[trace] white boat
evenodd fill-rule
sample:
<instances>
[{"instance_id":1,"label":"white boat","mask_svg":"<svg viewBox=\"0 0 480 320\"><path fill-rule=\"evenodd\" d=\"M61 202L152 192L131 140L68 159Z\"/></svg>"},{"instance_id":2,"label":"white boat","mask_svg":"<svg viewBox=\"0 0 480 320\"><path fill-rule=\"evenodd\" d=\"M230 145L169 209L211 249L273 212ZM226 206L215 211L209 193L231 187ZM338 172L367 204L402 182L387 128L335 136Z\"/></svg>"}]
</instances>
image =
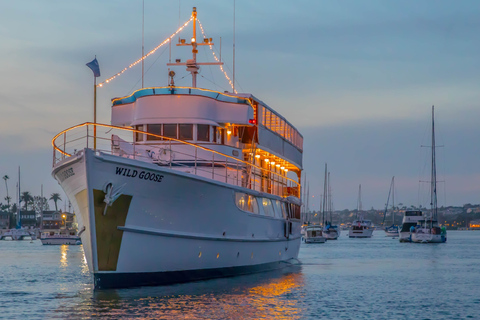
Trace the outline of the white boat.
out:
<instances>
[{"instance_id":1,"label":"white boat","mask_svg":"<svg viewBox=\"0 0 480 320\"><path fill-rule=\"evenodd\" d=\"M324 243L328 240L327 239L323 234L323 230L322 226L316 226L312 225L306 227L304 239L305 243Z\"/></svg>"},{"instance_id":2,"label":"white boat","mask_svg":"<svg viewBox=\"0 0 480 320\"><path fill-rule=\"evenodd\" d=\"M399 241L402 242L410 242L412 241L411 237L412 231L419 222L419 221L423 220L423 216L422 211L418 210L406 210L403 217L402 222L402 224L399 233Z\"/></svg>"},{"instance_id":3,"label":"white boat","mask_svg":"<svg viewBox=\"0 0 480 320\"><path fill-rule=\"evenodd\" d=\"M432 106L432 133L431 156L431 182L430 186L431 196L431 210L424 214L424 219L419 221L418 224L413 231L411 237L412 242L419 243L443 243L447 241L446 231L445 227L440 228L438 221L437 193L436 168L435 136L434 113L434 106Z\"/></svg>"},{"instance_id":4,"label":"white boat","mask_svg":"<svg viewBox=\"0 0 480 320\"><path fill-rule=\"evenodd\" d=\"M361 195L361 185L359 185L359 192L357 204L357 219L353 221L353 222L349 230L349 238L371 238L375 227L371 221L363 218L362 208Z\"/></svg>"},{"instance_id":5,"label":"white boat","mask_svg":"<svg viewBox=\"0 0 480 320\"><path fill-rule=\"evenodd\" d=\"M3 232L0 236L0 240L12 241L13 240L23 240L27 241L35 240L36 238L36 234L35 229L30 229L21 228L17 229L10 229Z\"/></svg>"},{"instance_id":6,"label":"white boat","mask_svg":"<svg viewBox=\"0 0 480 320\"><path fill-rule=\"evenodd\" d=\"M328 240L337 240L340 234L340 231L337 225L332 225L332 206L331 195L330 176L330 172L327 173L327 164L325 164L325 182L324 187L323 210L323 236Z\"/></svg>"},{"instance_id":7,"label":"white boat","mask_svg":"<svg viewBox=\"0 0 480 320\"><path fill-rule=\"evenodd\" d=\"M388 210L388 206L390 197L391 194L392 198L392 213L391 211L392 219L392 223L390 226L386 226L384 230L385 230L385 232L386 236L393 237L398 237L399 235L399 229L398 225L395 224L395 208L394 204L395 194L394 181L394 177L392 177L390 188L384 213L383 225L387 224L386 223L386 218Z\"/></svg>"},{"instance_id":8,"label":"white boat","mask_svg":"<svg viewBox=\"0 0 480 320\"><path fill-rule=\"evenodd\" d=\"M81 238L77 234L75 230L58 229L60 230L55 230L45 231L41 233L40 239L43 245L81 245Z\"/></svg>"},{"instance_id":9,"label":"white boat","mask_svg":"<svg viewBox=\"0 0 480 320\"><path fill-rule=\"evenodd\" d=\"M205 37L197 43L195 29L190 43L184 39L178 45L192 45L193 58L184 63L178 62L169 65L184 65L192 75L192 87L175 87L174 73L170 72L170 86L141 89L126 97L113 99L111 125L86 123L68 129L58 134L52 141L55 153L52 174L59 183L72 203L76 213L79 229L86 228L81 237L88 266L94 277L95 288L107 288L167 284L230 276L282 268L297 260L301 240L300 199L300 179L302 167L303 137L285 118L251 94L224 93L195 87L199 64L196 60L197 45L212 45L211 39ZM190 21L197 24L195 7Z\"/></svg>"}]
</instances>

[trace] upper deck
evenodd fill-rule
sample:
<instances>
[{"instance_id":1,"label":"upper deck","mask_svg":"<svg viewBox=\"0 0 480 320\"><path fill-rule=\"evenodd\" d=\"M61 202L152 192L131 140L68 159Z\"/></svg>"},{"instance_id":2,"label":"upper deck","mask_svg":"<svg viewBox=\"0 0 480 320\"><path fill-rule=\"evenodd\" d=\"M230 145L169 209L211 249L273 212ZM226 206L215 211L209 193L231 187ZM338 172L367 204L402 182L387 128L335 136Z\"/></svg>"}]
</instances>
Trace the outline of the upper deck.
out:
<instances>
[{"instance_id":1,"label":"upper deck","mask_svg":"<svg viewBox=\"0 0 480 320\"><path fill-rule=\"evenodd\" d=\"M126 97L112 99L112 125L132 128L194 143L208 144L216 150L226 151L220 146L225 146L251 152L253 148L257 153L267 158L279 157L291 163L289 169L293 171L302 171L303 137L294 126L283 117L257 98L250 94L241 94L223 93L206 89L170 86L168 87L155 87L141 89ZM206 132L202 139L198 139L199 131ZM177 126L176 130L172 125Z\"/></svg>"}]
</instances>

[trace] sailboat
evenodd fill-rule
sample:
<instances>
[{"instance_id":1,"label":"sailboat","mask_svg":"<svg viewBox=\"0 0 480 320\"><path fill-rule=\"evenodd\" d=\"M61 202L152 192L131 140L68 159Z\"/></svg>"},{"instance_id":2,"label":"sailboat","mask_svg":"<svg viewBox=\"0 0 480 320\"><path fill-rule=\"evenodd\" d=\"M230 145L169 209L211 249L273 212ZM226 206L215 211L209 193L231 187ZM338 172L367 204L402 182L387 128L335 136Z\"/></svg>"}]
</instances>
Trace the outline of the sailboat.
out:
<instances>
[{"instance_id":1,"label":"sailboat","mask_svg":"<svg viewBox=\"0 0 480 320\"><path fill-rule=\"evenodd\" d=\"M385 222L388 209L389 199L390 199L390 195L392 195L392 214L391 212L392 218L392 225L388 226L385 227L385 229L386 236L393 237L398 237L399 233L399 230L398 225L395 224L395 216L394 195L394 177L392 177L390 188L384 213L384 217L383 224L385 226Z\"/></svg>"},{"instance_id":2,"label":"sailboat","mask_svg":"<svg viewBox=\"0 0 480 320\"><path fill-rule=\"evenodd\" d=\"M411 231L411 238L412 242L421 243L444 243L447 239L445 226L441 228L438 224L438 217L436 175L436 166L435 143L434 107L432 105L432 134L431 157L431 182L430 186L431 196L431 209L429 213L425 213L424 219L420 220L418 225Z\"/></svg>"},{"instance_id":3,"label":"sailboat","mask_svg":"<svg viewBox=\"0 0 480 320\"><path fill-rule=\"evenodd\" d=\"M373 233L374 228L372 222L369 220L364 220L362 212L361 191L361 185L359 185L359 192L357 204L357 218L353 222L351 227L349 231L349 238L371 238Z\"/></svg>"},{"instance_id":4,"label":"sailboat","mask_svg":"<svg viewBox=\"0 0 480 320\"><path fill-rule=\"evenodd\" d=\"M324 207L326 207L326 213L324 213L324 236L329 240L337 240L340 234L340 230L337 226L332 224L332 204L331 197L330 176L330 172L328 172L328 177L326 177L327 191L324 191ZM325 217L326 214L326 219Z\"/></svg>"}]
</instances>

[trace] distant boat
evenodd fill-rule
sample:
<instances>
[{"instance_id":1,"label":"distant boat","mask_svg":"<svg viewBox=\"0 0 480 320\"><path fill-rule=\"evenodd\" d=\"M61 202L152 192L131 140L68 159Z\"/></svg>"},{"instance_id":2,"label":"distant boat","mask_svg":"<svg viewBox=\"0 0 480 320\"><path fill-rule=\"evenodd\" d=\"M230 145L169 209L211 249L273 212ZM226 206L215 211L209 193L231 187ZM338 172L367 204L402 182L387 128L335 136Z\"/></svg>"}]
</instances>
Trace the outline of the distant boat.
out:
<instances>
[{"instance_id":1,"label":"distant boat","mask_svg":"<svg viewBox=\"0 0 480 320\"><path fill-rule=\"evenodd\" d=\"M359 192L357 204L357 219L353 222L351 227L349 231L349 238L371 238L373 233L374 227L373 223L369 220L364 220L362 212L361 193L361 185L359 185Z\"/></svg>"},{"instance_id":2,"label":"distant boat","mask_svg":"<svg viewBox=\"0 0 480 320\"><path fill-rule=\"evenodd\" d=\"M424 218L418 222L418 225L412 230L411 241L417 243L443 243L447 240L445 227L440 228L438 224L438 217L436 175L435 141L434 109L432 105L432 133L431 156L431 209L429 214L425 213Z\"/></svg>"},{"instance_id":3,"label":"distant boat","mask_svg":"<svg viewBox=\"0 0 480 320\"><path fill-rule=\"evenodd\" d=\"M7 230L2 234L0 236L0 240L12 241L13 240L35 240L36 238L35 230L33 229L27 229L21 228L19 229L11 229Z\"/></svg>"},{"instance_id":4,"label":"distant boat","mask_svg":"<svg viewBox=\"0 0 480 320\"><path fill-rule=\"evenodd\" d=\"M392 196L392 214L391 212L392 218L392 225L388 226L386 226L384 230L385 230L386 236L395 237L399 236L399 229L398 225L395 224L395 216L394 195L394 177L392 177L390 188L384 213L384 217L383 224L385 227L385 223L387 214L390 195Z\"/></svg>"},{"instance_id":5,"label":"distant boat","mask_svg":"<svg viewBox=\"0 0 480 320\"><path fill-rule=\"evenodd\" d=\"M305 232L304 239L305 243L325 243L327 240L323 233L323 228L320 226L316 226L312 225L306 227Z\"/></svg>"},{"instance_id":6,"label":"distant boat","mask_svg":"<svg viewBox=\"0 0 480 320\"><path fill-rule=\"evenodd\" d=\"M332 224L332 202L331 197L330 176L330 171L327 177L327 170L326 171L325 182L326 188L324 188L324 202L323 200L324 208L324 224L323 235L329 240L337 240L340 234L340 230L337 226ZM327 169L327 164L326 164L324 169Z\"/></svg>"},{"instance_id":7,"label":"distant boat","mask_svg":"<svg viewBox=\"0 0 480 320\"><path fill-rule=\"evenodd\" d=\"M399 231L399 241L402 242L411 242L411 236L412 228L414 229L418 222L423 219L423 214L421 210L406 210L403 217L401 227Z\"/></svg>"},{"instance_id":8,"label":"distant boat","mask_svg":"<svg viewBox=\"0 0 480 320\"><path fill-rule=\"evenodd\" d=\"M73 230L60 229L56 230L46 231L42 232L40 239L43 245L80 245L82 244L80 236Z\"/></svg>"}]
</instances>

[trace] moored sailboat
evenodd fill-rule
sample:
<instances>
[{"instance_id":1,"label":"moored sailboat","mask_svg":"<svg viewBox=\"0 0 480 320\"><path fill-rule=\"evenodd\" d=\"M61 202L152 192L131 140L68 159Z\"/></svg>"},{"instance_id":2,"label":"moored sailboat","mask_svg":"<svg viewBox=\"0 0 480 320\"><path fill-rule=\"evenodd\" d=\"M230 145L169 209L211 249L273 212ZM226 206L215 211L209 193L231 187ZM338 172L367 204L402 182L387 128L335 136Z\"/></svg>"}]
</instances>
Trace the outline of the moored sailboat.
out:
<instances>
[{"instance_id":1,"label":"moored sailboat","mask_svg":"<svg viewBox=\"0 0 480 320\"><path fill-rule=\"evenodd\" d=\"M62 187L73 205L80 229L85 229L81 236L88 266L94 276L95 288L107 288L176 283L235 275L283 268L298 257L300 242L300 178L302 169L303 137L293 125L273 109L251 94L232 92L219 92L196 87L196 79L200 65L220 65L224 63L201 63L196 61L197 45L213 46L212 39L205 37L198 42L196 33L197 13L195 7L189 21L193 22L193 35L190 43L182 38L178 46L192 46L192 58L183 63L179 61L168 66L186 66L192 77L192 87L176 87L174 81L174 72L169 72L169 86L140 89L128 96L112 100L111 124L86 123L64 130L53 139L54 159L52 174Z\"/></svg>"},{"instance_id":2,"label":"moored sailboat","mask_svg":"<svg viewBox=\"0 0 480 320\"><path fill-rule=\"evenodd\" d=\"M398 225L395 224L395 197L394 178L396 177L392 177L390 188L385 209L384 214L383 224L385 227L385 230L386 236L392 237L396 237L399 236L399 230ZM385 225L386 218L387 214L390 195L392 195L392 224L389 226L385 226Z\"/></svg>"},{"instance_id":3,"label":"moored sailboat","mask_svg":"<svg viewBox=\"0 0 480 320\"><path fill-rule=\"evenodd\" d=\"M349 238L371 238L373 233L374 228L373 223L369 220L365 220L363 216L362 208L361 195L361 185L359 185L359 191L357 205L357 218L352 223L351 227L349 231Z\"/></svg>"},{"instance_id":4,"label":"moored sailboat","mask_svg":"<svg viewBox=\"0 0 480 320\"><path fill-rule=\"evenodd\" d=\"M431 203L431 210L427 213L425 213L423 219L418 221L418 225L412 230L411 241L418 243L443 243L447 240L445 227L440 227L438 223L437 189L436 170L436 154L434 111L434 106L432 106L432 123L431 168L431 179L430 183Z\"/></svg>"}]
</instances>

